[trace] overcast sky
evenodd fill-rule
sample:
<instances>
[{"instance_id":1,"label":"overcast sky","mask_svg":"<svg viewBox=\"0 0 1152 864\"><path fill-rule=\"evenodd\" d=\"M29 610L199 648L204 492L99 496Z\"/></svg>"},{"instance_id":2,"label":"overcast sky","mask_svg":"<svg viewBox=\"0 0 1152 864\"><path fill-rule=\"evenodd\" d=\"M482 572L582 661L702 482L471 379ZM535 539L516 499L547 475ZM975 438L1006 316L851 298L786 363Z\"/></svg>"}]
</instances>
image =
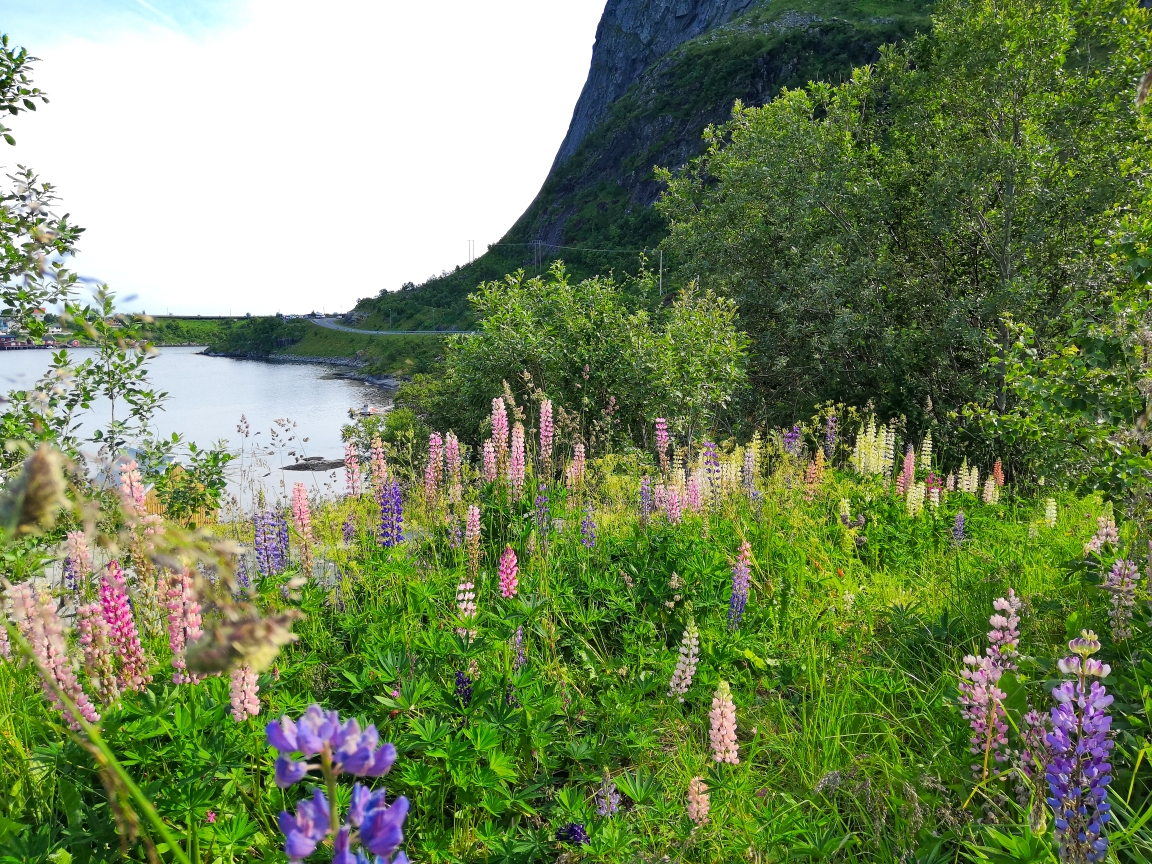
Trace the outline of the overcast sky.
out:
<instances>
[{"instance_id":1,"label":"overcast sky","mask_svg":"<svg viewBox=\"0 0 1152 864\"><path fill-rule=\"evenodd\" d=\"M479 251L499 239L532 200L547 174L588 71L602 0L444 0L418 3L375 0L0 0L0 27L41 59L34 76L52 102L14 120L15 148L0 144L0 166L28 165L56 185L73 220L86 228L75 269L137 299L126 305L153 313L261 313L347 310L357 300L466 262L470 238Z\"/></svg>"}]
</instances>

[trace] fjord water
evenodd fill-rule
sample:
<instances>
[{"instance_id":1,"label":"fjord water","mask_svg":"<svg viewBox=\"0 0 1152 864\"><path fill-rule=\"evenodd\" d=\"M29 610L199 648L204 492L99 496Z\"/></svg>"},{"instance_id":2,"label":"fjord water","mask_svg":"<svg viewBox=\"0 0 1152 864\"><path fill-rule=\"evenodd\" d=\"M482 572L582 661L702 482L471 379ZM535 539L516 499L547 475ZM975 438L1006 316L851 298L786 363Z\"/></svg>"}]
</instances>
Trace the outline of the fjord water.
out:
<instances>
[{"instance_id":1,"label":"fjord water","mask_svg":"<svg viewBox=\"0 0 1152 864\"><path fill-rule=\"evenodd\" d=\"M225 438L230 449L238 449L244 441L236 428L243 414L250 424L249 447L253 441L268 445L274 427L276 419L294 421L297 446L284 448L283 463L290 464L295 460L285 452L293 448L299 456L319 456L329 459L342 459L341 425L348 422L348 409L364 406L383 407L391 403L391 391L341 377L339 368L322 365L278 363L205 356L198 347L161 348L159 355L148 362L154 387L170 395L153 420L153 429L163 436L176 432L203 447ZM0 351L0 393L31 387L50 366L50 350ZM290 489L292 482L322 483L330 478L323 473L280 472L281 456L264 456L272 472L261 480L264 487L273 495L280 491L282 479ZM106 423L109 409L106 400L93 405L91 415ZM91 354L86 348L72 351L80 359Z\"/></svg>"}]
</instances>

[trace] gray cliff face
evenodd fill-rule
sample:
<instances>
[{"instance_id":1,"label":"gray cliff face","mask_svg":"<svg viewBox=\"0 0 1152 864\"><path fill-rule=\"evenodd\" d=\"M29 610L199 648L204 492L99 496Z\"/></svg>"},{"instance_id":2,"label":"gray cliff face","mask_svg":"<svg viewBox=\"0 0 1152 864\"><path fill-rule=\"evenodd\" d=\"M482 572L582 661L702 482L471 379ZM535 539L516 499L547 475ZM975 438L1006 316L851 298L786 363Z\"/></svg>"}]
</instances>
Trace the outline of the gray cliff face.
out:
<instances>
[{"instance_id":1,"label":"gray cliff face","mask_svg":"<svg viewBox=\"0 0 1152 864\"><path fill-rule=\"evenodd\" d=\"M758 0L608 0L598 28L589 75L576 106L569 129L555 159L553 170L573 155L584 138L606 114L609 105L622 96L650 65L678 46L724 23L753 6Z\"/></svg>"}]
</instances>

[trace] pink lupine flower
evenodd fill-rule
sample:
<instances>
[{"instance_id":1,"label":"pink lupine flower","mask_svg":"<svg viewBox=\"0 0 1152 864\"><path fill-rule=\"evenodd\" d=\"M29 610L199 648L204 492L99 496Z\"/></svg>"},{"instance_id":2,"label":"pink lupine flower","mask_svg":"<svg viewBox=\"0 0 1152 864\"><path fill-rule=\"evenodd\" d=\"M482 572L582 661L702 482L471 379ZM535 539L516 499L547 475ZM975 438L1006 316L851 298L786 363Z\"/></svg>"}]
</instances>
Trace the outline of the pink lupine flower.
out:
<instances>
[{"instance_id":1,"label":"pink lupine flower","mask_svg":"<svg viewBox=\"0 0 1152 864\"><path fill-rule=\"evenodd\" d=\"M312 554L313 536L311 524L310 505L306 489L303 483L295 483L293 490L293 499L292 503L294 524L301 538L302 544L302 556L305 572L310 572L312 565Z\"/></svg>"},{"instance_id":2,"label":"pink lupine flower","mask_svg":"<svg viewBox=\"0 0 1152 864\"><path fill-rule=\"evenodd\" d=\"M141 691L152 679L139 639L137 627L129 604L123 572L116 561L110 561L99 588L100 602L104 617L110 628L113 646L120 662L119 683L121 690Z\"/></svg>"},{"instance_id":3,"label":"pink lupine flower","mask_svg":"<svg viewBox=\"0 0 1152 864\"><path fill-rule=\"evenodd\" d=\"M955 491L956 485L956 477L954 473L949 473L946 480L945 487L946 491L951 492Z\"/></svg>"},{"instance_id":4,"label":"pink lupine flower","mask_svg":"<svg viewBox=\"0 0 1152 864\"><path fill-rule=\"evenodd\" d=\"M911 445L909 445L906 452L901 473L897 478L896 483L896 494L901 495L911 486L914 480L915 468L915 454Z\"/></svg>"},{"instance_id":5,"label":"pink lupine flower","mask_svg":"<svg viewBox=\"0 0 1152 864\"><path fill-rule=\"evenodd\" d=\"M425 473L425 497L430 504L435 502L438 492L440 478L443 472L443 441L439 432L431 432L429 439L429 449L428 462Z\"/></svg>"},{"instance_id":6,"label":"pink lupine flower","mask_svg":"<svg viewBox=\"0 0 1152 864\"><path fill-rule=\"evenodd\" d=\"M986 655L997 661L1002 668L1013 671L1016 667L1014 661L1018 653L1020 634L1018 627L1020 622L1019 611L1022 603L1010 587L1007 598L997 598L993 604L994 613L990 619L991 629L987 635L990 644Z\"/></svg>"},{"instance_id":7,"label":"pink lupine flower","mask_svg":"<svg viewBox=\"0 0 1152 864\"><path fill-rule=\"evenodd\" d=\"M172 680L174 684L195 683L202 677L187 672L184 654L188 644L198 639L201 634L201 607L195 595L191 575L187 570L169 575L166 590L166 604L168 611L168 620L169 642L173 657L171 663L174 670Z\"/></svg>"},{"instance_id":8,"label":"pink lupine flower","mask_svg":"<svg viewBox=\"0 0 1152 864\"><path fill-rule=\"evenodd\" d=\"M480 536L481 532L480 509L477 505L469 505L466 521L465 538L469 564L469 571L474 581L478 572L480 553Z\"/></svg>"},{"instance_id":9,"label":"pink lupine flower","mask_svg":"<svg viewBox=\"0 0 1152 864\"><path fill-rule=\"evenodd\" d=\"M982 780L987 778L989 771L989 757L994 758L992 767L1008 758L1006 749L1008 728L1003 702L1007 695L996 686L1004 670L990 657L977 657L970 655L964 658L965 667L960 674L965 680L959 686L962 715L969 721L972 731L970 752L983 758L982 764L973 764L972 769Z\"/></svg>"},{"instance_id":10,"label":"pink lupine flower","mask_svg":"<svg viewBox=\"0 0 1152 864\"><path fill-rule=\"evenodd\" d=\"M699 653L699 632L694 621L690 619L684 634L679 651L679 658L671 680L668 694L669 698L676 697L680 702L684 702L684 695L691 686L697 668Z\"/></svg>"},{"instance_id":11,"label":"pink lupine flower","mask_svg":"<svg viewBox=\"0 0 1152 864\"><path fill-rule=\"evenodd\" d=\"M655 420L656 443L657 451L662 471L667 472L668 466L668 450L670 442L667 425L665 418L660 417Z\"/></svg>"},{"instance_id":12,"label":"pink lupine flower","mask_svg":"<svg viewBox=\"0 0 1152 864\"><path fill-rule=\"evenodd\" d=\"M492 483L496 481L497 477L497 460L495 446L491 438L483 443L483 470L485 482Z\"/></svg>"},{"instance_id":13,"label":"pink lupine flower","mask_svg":"<svg viewBox=\"0 0 1152 864\"><path fill-rule=\"evenodd\" d=\"M710 805L708 787L700 777L695 777L690 782L687 795L687 814L692 822L699 826L707 823Z\"/></svg>"},{"instance_id":14,"label":"pink lupine flower","mask_svg":"<svg viewBox=\"0 0 1152 864\"><path fill-rule=\"evenodd\" d=\"M508 482L514 498L519 498L522 492L525 480L525 431L523 425L518 422L513 429L511 441L511 451L508 463Z\"/></svg>"},{"instance_id":15,"label":"pink lupine flower","mask_svg":"<svg viewBox=\"0 0 1152 864\"><path fill-rule=\"evenodd\" d=\"M23 583L10 589L12 605L12 620L30 645L42 682L45 695L73 729L78 731L82 728L58 694L58 692L71 701L82 718L90 723L99 722L100 716L77 681L75 663L69 655L62 625L57 613L56 602L48 591L35 593L30 585Z\"/></svg>"},{"instance_id":16,"label":"pink lupine flower","mask_svg":"<svg viewBox=\"0 0 1152 864\"><path fill-rule=\"evenodd\" d=\"M710 715L710 738L714 761L720 763L739 764L738 747L736 736L736 719L735 708L728 682L722 680L714 696Z\"/></svg>"},{"instance_id":17,"label":"pink lupine flower","mask_svg":"<svg viewBox=\"0 0 1152 864\"><path fill-rule=\"evenodd\" d=\"M499 561L499 575L500 589L502 596L507 598L515 596L517 592L517 585L518 565L515 553L511 546L507 546Z\"/></svg>"},{"instance_id":18,"label":"pink lupine flower","mask_svg":"<svg viewBox=\"0 0 1152 864\"><path fill-rule=\"evenodd\" d=\"M492 439L498 455L502 461L505 457L509 441L509 425L507 409L502 396L492 399L491 423L492 429Z\"/></svg>"},{"instance_id":19,"label":"pink lupine flower","mask_svg":"<svg viewBox=\"0 0 1152 864\"><path fill-rule=\"evenodd\" d=\"M582 484L585 472L585 449L582 443L575 444L573 459L569 466L567 474L567 481L570 488L577 488Z\"/></svg>"},{"instance_id":20,"label":"pink lupine flower","mask_svg":"<svg viewBox=\"0 0 1152 864\"><path fill-rule=\"evenodd\" d=\"M373 486L378 495L387 488L388 474L388 469L383 447L382 441L378 437L373 439L370 454L370 470Z\"/></svg>"},{"instance_id":21,"label":"pink lupine flower","mask_svg":"<svg viewBox=\"0 0 1152 864\"><path fill-rule=\"evenodd\" d=\"M83 664L88 676L88 680L103 705L108 706L116 702L121 697L115 670L115 660L113 656L111 630L103 615L101 606L94 603L80 607L77 611L78 640L83 654Z\"/></svg>"},{"instance_id":22,"label":"pink lupine flower","mask_svg":"<svg viewBox=\"0 0 1152 864\"><path fill-rule=\"evenodd\" d=\"M142 480L138 464L133 460L128 460L121 465L119 479L121 495L126 505L138 515L144 515L146 511L144 502L145 496Z\"/></svg>"},{"instance_id":23,"label":"pink lupine flower","mask_svg":"<svg viewBox=\"0 0 1152 864\"><path fill-rule=\"evenodd\" d=\"M459 441L453 432L449 432L446 437L445 448L445 459L449 488L449 498L454 504L462 499L461 462L461 453Z\"/></svg>"},{"instance_id":24,"label":"pink lupine flower","mask_svg":"<svg viewBox=\"0 0 1152 864\"><path fill-rule=\"evenodd\" d=\"M654 489L653 496L655 510L660 511L666 510L668 490L664 483L657 483Z\"/></svg>"},{"instance_id":25,"label":"pink lupine flower","mask_svg":"<svg viewBox=\"0 0 1152 864\"><path fill-rule=\"evenodd\" d=\"M346 442L344 461L345 467L346 489L349 496L356 497L361 494L361 473L355 445L351 442Z\"/></svg>"},{"instance_id":26,"label":"pink lupine flower","mask_svg":"<svg viewBox=\"0 0 1152 864\"><path fill-rule=\"evenodd\" d=\"M456 595L456 600L460 619L465 622L470 622L476 617L477 609L475 587L473 582L465 580L459 584ZM457 628L456 633L462 637L466 636L475 637L476 631L466 626Z\"/></svg>"},{"instance_id":27,"label":"pink lupine flower","mask_svg":"<svg viewBox=\"0 0 1152 864\"><path fill-rule=\"evenodd\" d=\"M230 691L232 712L232 716L235 722L240 723L250 717L258 716L260 712L260 704L258 696L259 689L257 675L245 664L231 671Z\"/></svg>"},{"instance_id":28,"label":"pink lupine flower","mask_svg":"<svg viewBox=\"0 0 1152 864\"><path fill-rule=\"evenodd\" d=\"M0 658L7 660L11 660L12 654L10 639L6 627L0 626Z\"/></svg>"},{"instance_id":29,"label":"pink lupine flower","mask_svg":"<svg viewBox=\"0 0 1152 864\"><path fill-rule=\"evenodd\" d=\"M697 475L694 472L688 479L687 485L686 500L688 508L692 513L699 513L703 507L701 491Z\"/></svg>"},{"instance_id":30,"label":"pink lupine flower","mask_svg":"<svg viewBox=\"0 0 1152 864\"><path fill-rule=\"evenodd\" d=\"M993 479L998 487L1004 487L1005 481L1003 467L1001 459L997 459L994 464L993 473Z\"/></svg>"},{"instance_id":31,"label":"pink lupine flower","mask_svg":"<svg viewBox=\"0 0 1152 864\"><path fill-rule=\"evenodd\" d=\"M1105 545L1115 545L1120 541L1114 520L1102 514L1097 521L1098 528L1096 533L1085 546L1085 554L1094 553L1099 553Z\"/></svg>"},{"instance_id":32,"label":"pink lupine flower","mask_svg":"<svg viewBox=\"0 0 1152 864\"><path fill-rule=\"evenodd\" d=\"M540 441L540 454L545 466L551 466L554 437L553 406L549 399L545 399L541 402L540 411L540 427L539 431Z\"/></svg>"}]
</instances>

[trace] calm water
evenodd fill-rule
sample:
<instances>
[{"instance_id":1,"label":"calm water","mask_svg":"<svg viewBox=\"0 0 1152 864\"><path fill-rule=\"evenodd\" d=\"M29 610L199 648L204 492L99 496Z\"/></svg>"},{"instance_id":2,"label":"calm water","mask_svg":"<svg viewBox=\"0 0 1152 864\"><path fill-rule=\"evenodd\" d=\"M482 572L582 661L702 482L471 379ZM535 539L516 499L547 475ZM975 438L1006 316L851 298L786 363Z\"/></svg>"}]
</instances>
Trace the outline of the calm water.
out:
<instances>
[{"instance_id":1,"label":"calm water","mask_svg":"<svg viewBox=\"0 0 1152 864\"><path fill-rule=\"evenodd\" d=\"M156 388L168 392L169 398L152 423L161 436L177 432L203 446L225 438L232 450L240 447L243 438L236 430L242 414L247 417L252 435L247 442L269 442L274 428L283 440L286 434L274 421L289 419L297 425L291 432L297 439L292 448L300 455L339 459L344 455L339 430L348 420L348 409L367 405L380 408L391 403L391 391L338 377L340 368L317 365L272 363L203 356L196 347L163 348L159 356L150 361L151 377ZM0 392L32 386L50 365L50 351L41 350L0 352ZM263 457L275 468L261 482L270 492L280 488L281 479L289 485L298 481L324 483L328 474L301 472L280 472L281 455ZM109 408L106 403L93 405L93 414L106 422ZM88 352L79 348L73 352L83 358ZM284 454L284 462L290 464L295 458Z\"/></svg>"}]
</instances>

